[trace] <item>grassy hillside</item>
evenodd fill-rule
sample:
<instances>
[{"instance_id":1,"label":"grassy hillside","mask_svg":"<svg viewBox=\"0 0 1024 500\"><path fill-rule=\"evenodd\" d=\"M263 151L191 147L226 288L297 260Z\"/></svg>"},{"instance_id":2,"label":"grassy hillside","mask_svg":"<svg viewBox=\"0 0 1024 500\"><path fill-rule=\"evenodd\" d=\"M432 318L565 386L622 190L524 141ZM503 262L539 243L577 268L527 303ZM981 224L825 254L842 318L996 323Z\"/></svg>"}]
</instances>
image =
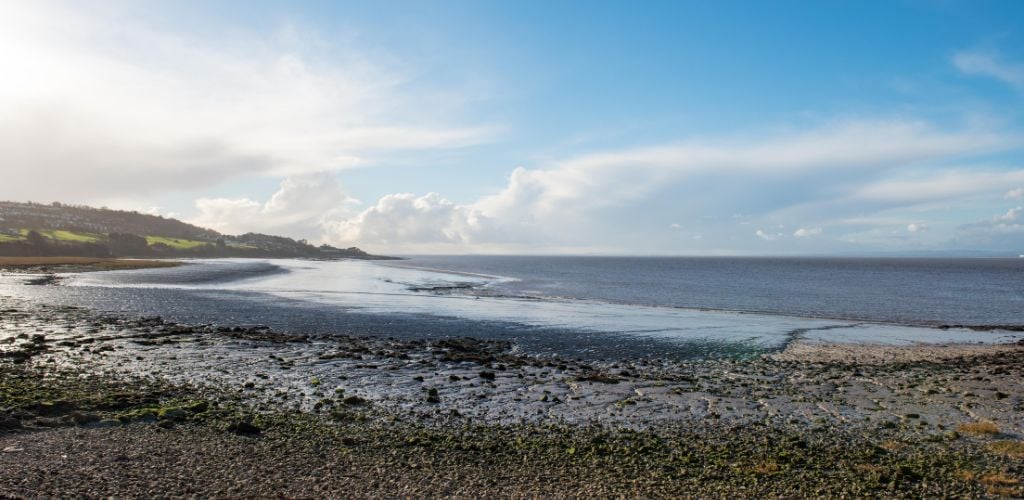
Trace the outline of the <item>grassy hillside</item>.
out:
<instances>
[{"instance_id":1,"label":"grassy hillside","mask_svg":"<svg viewBox=\"0 0 1024 500\"><path fill-rule=\"evenodd\" d=\"M50 239L63 242L94 243L103 240L105 235L90 233L85 233L63 230L31 229L22 227L19 231L19 235L22 240L27 239L28 233L34 230L43 236Z\"/></svg>"},{"instance_id":2,"label":"grassy hillside","mask_svg":"<svg viewBox=\"0 0 1024 500\"><path fill-rule=\"evenodd\" d=\"M52 203L48 205L0 201L0 256L76 256L100 258L109 257L277 257L300 258L382 258L369 255L356 248L340 249L324 245L319 247L289 238L253 233L236 236L224 235L212 230L196 226L174 219L141 213Z\"/></svg>"},{"instance_id":3,"label":"grassy hillside","mask_svg":"<svg viewBox=\"0 0 1024 500\"><path fill-rule=\"evenodd\" d=\"M211 243L207 241L201 241L185 239L173 238L158 236L146 235L145 238L149 246L160 244L165 245L173 249L184 250L211 245Z\"/></svg>"}]
</instances>

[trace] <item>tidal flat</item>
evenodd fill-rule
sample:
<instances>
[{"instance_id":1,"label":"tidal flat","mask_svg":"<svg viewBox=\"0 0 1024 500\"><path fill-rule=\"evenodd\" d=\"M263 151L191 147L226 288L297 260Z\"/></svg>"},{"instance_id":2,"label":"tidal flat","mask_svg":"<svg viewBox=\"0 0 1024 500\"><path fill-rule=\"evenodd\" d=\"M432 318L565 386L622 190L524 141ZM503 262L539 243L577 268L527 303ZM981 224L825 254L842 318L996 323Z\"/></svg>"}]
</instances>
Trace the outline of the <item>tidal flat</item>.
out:
<instances>
[{"instance_id":1,"label":"tidal flat","mask_svg":"<svg viewBox=\"0 0 1024 500\"><path fill-rule=\"evenodd\" d=\"M486 495L507 497L544 495L713 496L841 496L1023 495L1024 345L934 346L922 351L878 347L795 344L785 351L751 360L664 361L652 359L607 362L518 355L508 342L467 338L416 340L336 335L288 335L257 326L176 324L156 317L134 318L2 297L0 308L0 494L15 496L285 495L290 496Z\"/></svg>"}]
</instances>

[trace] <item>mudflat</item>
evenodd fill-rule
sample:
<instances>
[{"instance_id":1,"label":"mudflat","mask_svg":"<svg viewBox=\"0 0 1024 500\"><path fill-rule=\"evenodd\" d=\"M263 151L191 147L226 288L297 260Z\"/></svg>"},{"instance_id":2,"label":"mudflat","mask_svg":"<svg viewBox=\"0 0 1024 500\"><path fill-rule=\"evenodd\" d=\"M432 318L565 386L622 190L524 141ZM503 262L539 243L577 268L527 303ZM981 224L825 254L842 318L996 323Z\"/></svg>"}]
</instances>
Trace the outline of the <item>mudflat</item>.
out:
<instances>
[{"instance_id":1,"label":"mudflat","mask_svg":"<svg viewBox=\"0 0 1024 500\"><path fill-rule=\"evenodd\" d=\"M943 346L941 355L858 358L875 348L796 347L784 353L748 360L591 362L517 355L509 343L476 339L408 340L343 335L295 336L252 325L182 325L156 318L120 317L2 297L0 311L0 493L15 496L277 495L300 496L460 495L465 496L609 495L658 496L1023 495L1024 346Z\"/></svg>"}]
</instances>

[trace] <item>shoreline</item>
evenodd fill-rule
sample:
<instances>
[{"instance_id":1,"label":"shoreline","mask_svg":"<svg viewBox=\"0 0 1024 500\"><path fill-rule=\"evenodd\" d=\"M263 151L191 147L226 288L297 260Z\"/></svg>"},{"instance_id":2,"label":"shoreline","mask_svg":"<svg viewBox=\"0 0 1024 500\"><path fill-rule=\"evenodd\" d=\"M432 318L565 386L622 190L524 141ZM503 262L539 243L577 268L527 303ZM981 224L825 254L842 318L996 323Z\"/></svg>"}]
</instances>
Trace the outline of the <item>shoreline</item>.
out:
<instances>
[{"instance_id":1,"label":"shoreline","mask_svg":"<svg viewBox=\"0 0 1024 500\"><path fill-rule=\"evenodd\" d=\"M177 267L185 264L181 261L171 260L108 258L71 257L55 256L51 257L0 257L0 273L32 274L71 273L156 268Z\"/></svg>"},{"instance_id":2,"label":"shoreline","mask_svg":"<svg viewBox=\"0 0 1024 500\"><path fill-rule=\"evenodd\" d=\"M145 496L145 485L166 484L166 492L189 493L185 471L200 478L197 492L242 495L353 493L367 495L434 494L642 494L661 496L676 494L798 496L849 494L1023 494L1024 461L994 450L1023 445L1024 346L939 346L916 358L870 358L872 349L912 352L907 349L795 345L785 351L753 360L594 362L516 356L507 342L460 339L422 341L346 336L290 336L257 327L179 325L156 318L130 319L0 297L0 358L5 395L0 406L0 450L0 475L0 492ZM75 459L94 467L124 467L112 459L128 455L128 465L164 463L165 473L118 474L106 488L51 450L76 449ZM274 474L252 481L278 460L296 479ZM218 445L254 454L240 465L236 456L215 451ZM990 422L997 431L974 435L959 430ZM300 480L303 460L317 479ZM524 470L494 479L494 468ZM224 470L220 479L200 471ZM247 437L244 423L259 429ZM357 472L339 476L343 465Z\"/></svg>"}]
</instances>

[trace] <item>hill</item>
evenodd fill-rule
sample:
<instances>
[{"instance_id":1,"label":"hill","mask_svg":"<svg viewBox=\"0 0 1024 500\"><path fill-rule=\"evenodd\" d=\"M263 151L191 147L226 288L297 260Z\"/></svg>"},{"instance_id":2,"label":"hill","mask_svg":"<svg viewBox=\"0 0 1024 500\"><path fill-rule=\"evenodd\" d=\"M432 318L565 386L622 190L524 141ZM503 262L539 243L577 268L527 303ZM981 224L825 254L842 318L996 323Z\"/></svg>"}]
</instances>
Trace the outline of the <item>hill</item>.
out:
<instances>
[{"instance_id":1,"label":"hill","mask_svg":"<svg viewBox=\"0 0 1024 500\"><path fill-rule=\"evenodd\" d=\"M326 245L316 246L286 237L249 233L237 236L225 235L175 219L129 211L54 203L48 205L35 203L0 202L0 256L43 256L52 255L102 257L242 257L344 259L390 259L386 257L370 255L355 247L342 249Z\"/></svg>"}]
</instances>

